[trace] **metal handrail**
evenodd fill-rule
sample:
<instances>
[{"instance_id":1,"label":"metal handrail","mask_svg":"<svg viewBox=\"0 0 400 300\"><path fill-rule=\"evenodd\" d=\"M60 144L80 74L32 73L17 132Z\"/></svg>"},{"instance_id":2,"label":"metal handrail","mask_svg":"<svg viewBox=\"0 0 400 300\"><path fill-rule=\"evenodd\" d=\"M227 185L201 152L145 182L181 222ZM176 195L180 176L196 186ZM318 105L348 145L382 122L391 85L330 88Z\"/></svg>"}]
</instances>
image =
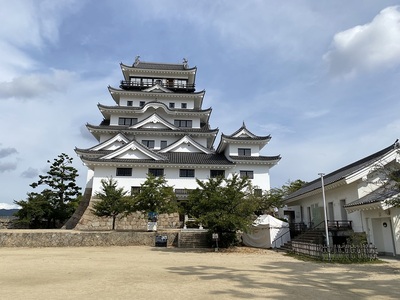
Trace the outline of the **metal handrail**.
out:
<instances>
[{"instance_id":1,"label":"metal handrail","mask_svg":"<svg viewBox=\"0 0 400 300\"><path fill-rule=\"evenodd\" d=\"M276 248L276 243L280 238L282 244L282 237L286 235L286 234L290 234L290 230L289 228L290 227L280 227L283 228L287 228L289 229L289 231L288 231L281 235L277 238L272 241L271 246L275 244L275 247L273 248Z\"/></svg>"},{"instance_id":2,"label":"metal handrail","mask_svg":"<svg viewBox=\"0 0 400 300\"><path fill-rule=\"evenodd\" d=\"M290 235L290 229L289 231L283 234L274 240L273 240L271 244L272 246L275 242L275 247L276 245L277 240L279 240L280 239L282 243L282 237L289 233ZM318 224L312 227L307 229L306 231L313 230L314 230L319 226L325 222L323 221Z\"/></svg>"}]
</instances>

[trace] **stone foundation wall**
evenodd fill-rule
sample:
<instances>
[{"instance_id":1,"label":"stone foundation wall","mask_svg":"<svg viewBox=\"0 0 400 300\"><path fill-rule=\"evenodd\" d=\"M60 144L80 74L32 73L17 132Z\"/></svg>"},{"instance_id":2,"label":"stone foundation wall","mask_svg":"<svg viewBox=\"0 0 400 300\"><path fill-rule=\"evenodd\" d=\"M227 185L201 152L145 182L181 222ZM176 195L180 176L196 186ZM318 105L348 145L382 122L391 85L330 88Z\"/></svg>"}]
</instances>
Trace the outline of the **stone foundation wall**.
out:
<instances>
[{"instance_id":1,"label":"stone foundation wall","mask_svg":"<svg viewBox=\"0 0 400 300\"><path fill-rule=\"evenodd\" d=\"M0 218L0 229L5 229L12 228L13 224L12 220L15 218L1 217Z\"/></svg>"},{"instance_id":2,"label":"stone foundation wall","mask_svg":"<svg viewBox=\"0 0 400 300\"><path fill-rule=\"evenodd\" d=\"M89 204L74 228L74 229L79 230L112 230L112 218L104 217L99 217L95 216L92 212L92 205L93 201L97 201L92 199ZM134 213L126 217L121 217L117 218L115 226L115 230L147 230L147 217L140 213ZM157 223L157 229L174 229L181 228L183 224L179 220L179 213L174 213L172 214L163 214L159 215Z\"/></svg>"},{"instance_id":3,"label":"stone foundation wall","mask_svg":"<svg viewBox=\"0 0 400 300\"><path fill-rule=\"evenodd\" d=\"M156 235L168 236L167 246L178 246L178 230L173 231L143 232L136 232L132 231L126 232L121 231L95 232L68 230L11 230L10 229L0 231L0 247L77 247L100 246L155 246L155 239Z\"/></svg>"}]
</instances>

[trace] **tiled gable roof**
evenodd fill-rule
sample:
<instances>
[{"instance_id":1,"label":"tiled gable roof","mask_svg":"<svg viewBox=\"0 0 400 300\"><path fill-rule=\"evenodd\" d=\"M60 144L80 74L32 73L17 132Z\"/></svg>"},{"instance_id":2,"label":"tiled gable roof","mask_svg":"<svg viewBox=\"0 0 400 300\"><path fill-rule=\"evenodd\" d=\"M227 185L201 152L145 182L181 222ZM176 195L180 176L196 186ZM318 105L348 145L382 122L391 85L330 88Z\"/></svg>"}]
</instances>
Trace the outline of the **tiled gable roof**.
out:
<instances>
[{"instance_id":1,"label":"tiled gable roof","mask_svg":"<svg viewBox=\"0 0 400 300\"><path fill-rule=\"evenodd\" d=\"M356 172L372 164L377 161L389 152L396 148L394 144L364 158L357 161L339 169L328 174L324 176L324 186L326 186L339 181ZM286 197L285 200L289 200L312 191L316 190L321 188L321 179L319 178L308 183L298 190L291 194Z\"/></svg>"}]
</instances>

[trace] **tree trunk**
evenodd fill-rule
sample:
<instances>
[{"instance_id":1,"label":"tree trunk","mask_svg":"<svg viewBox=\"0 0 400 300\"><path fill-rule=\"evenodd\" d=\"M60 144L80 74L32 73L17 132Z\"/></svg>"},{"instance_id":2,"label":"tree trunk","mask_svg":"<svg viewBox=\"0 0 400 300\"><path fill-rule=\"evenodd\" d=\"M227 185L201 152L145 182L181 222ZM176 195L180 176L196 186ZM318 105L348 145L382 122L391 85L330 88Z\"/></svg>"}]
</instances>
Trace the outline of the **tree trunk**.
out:
<instances>
[{"instance_id":1,"label":"tree trunk","mask_svg":"<svg viewBox=\"0 0 400 300\"><path fill-rule=\"evenodd\" d=\"M118 217L114 215L113 217L112 226L112 230L115 230L116 217Z\"/></svg>"}]
</instances>

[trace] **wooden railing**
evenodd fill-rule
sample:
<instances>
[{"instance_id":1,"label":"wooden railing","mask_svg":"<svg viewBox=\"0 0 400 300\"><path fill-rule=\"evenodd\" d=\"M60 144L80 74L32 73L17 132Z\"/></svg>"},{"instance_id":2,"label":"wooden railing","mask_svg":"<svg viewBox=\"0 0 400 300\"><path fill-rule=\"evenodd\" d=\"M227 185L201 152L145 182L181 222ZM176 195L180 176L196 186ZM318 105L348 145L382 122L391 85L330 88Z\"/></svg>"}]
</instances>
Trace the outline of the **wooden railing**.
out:
<instances>
[{"instance_id":1,"label":"wooden railing","mask_svg":"<svg viewBox=\"0 0 400 300\"><path fill-rule=\"evenodd\" d=\"M293 241L292 244L292 249L293 253L323 260L340 261L368 261L377 259L377 248L373 244L353 245L333 245L328 248L326 245L308 243Z\"/></svg>"}]
</instances>

